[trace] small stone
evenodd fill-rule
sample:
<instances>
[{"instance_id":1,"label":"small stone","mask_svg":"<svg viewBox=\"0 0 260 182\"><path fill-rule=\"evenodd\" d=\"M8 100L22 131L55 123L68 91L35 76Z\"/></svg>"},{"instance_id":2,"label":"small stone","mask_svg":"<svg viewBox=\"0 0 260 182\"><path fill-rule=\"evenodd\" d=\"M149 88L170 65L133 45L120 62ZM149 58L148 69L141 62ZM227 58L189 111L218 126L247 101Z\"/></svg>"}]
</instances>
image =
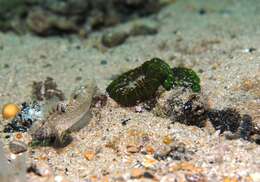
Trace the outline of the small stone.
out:
<instances>
[{"instance_id":1,"label":"small stone","mask_svg":"<svg viewBox=\"0 0 260 182\"><path fill-rule=\"evenodd\" d=\"M141 178L144 174L145 170L141 168L135 168L131 170L131 178Z\"/></svg>"},{"instance_id":2,"label":"small stone","mask_svg":"<svg viewBox=\"0 0 260 182\"><path fill-rule=\"evenodd\" d=\"M41 161L39 162L35 163L37 164L33 164L27 169L27 173L30 173L31 172L39 176L46 177L53 177L53 173L50 167L47 163Z\"/></svg>"},{"instance_id":3,"label":"small stone","mask_svg":"<svg viewBox=\"0 0 260 182\"><path fill-rule=\"evenodd\" d=\"M142 163L143 166L147 168L152 168L159 162L151 156L147 155L144 159Z\"/></svg>"},{"instance_id":4,"label":"small stone","mask_svg":"<svg viewBox=\"0 0 260 182\"><path fill-rule=\"evenodd\" d=\"M203 171L203 169L198 167L197 167L191 163L187 162L180 162L180 163L173 165L175 166L170 167L169 171L171 172L182 171L187 171L195 173L202 173Z\"/></svg>"},{"instance_id":5,"label":"small stone","mask_svg":"<svg viewBox=\"0 0 260 182\"><path fill-rule=\"evenodd\" d=\"M257 48L251 48L253 47L249 48L246 48L242 50L242 52L247 53L251 53L257 50L255 49Z\"/></svg>"},{"instance_id":6,"label":"small stone","mask_svg":"<svg viewBox=\"0 0 260 182\"><path fill-rule=\"evenodd\" d=\"M154 157L155 159L160 160L166 158L171 151L171 147L167 145L164 145L162 146L155 152Z\"/></svg>"},{"instance_id":7,"label":"small stone","mask_svg":"<svg viewBox=\"0 0 260 182\"><path fill-rule=\"evenodd\" d=\"M5 119L10 119L15 117L20 111L20 107L16 104L12 103L7 103L9 104L5 104L2 109L2 117Z\"/></svg>"},{"instance_id":8,"label":"small stone","mask_svg":"<svg viewBox=\"0 0 260 182\"><path fill-rule=\"evenodd\" d=\"M250 176L254 182L256 181L260 181L260 172L256 172L251 174L250 175Z\"/></svg>"},{"instance_id":9,"label":"small stone","mask_svg":"<svg viewBox=\"0 0 260 182\"><path fill-rule=\"evenodd\" d=\"M238 179L235 177L224 177L223 182L238 182Z\"/></svg>"},{"instance_id":10,"label":"small stone","mask_svg":"<svg viewBox=\"0 0 260 182\"><path fill-rule=\"evenodd\" d=\"M23 138L23 137L22 133L17 133L15 136L16 139L19 140Z\"/></svg>"},{"instance_id":11,"label":"small stone","mask_svg":"<svg viewBox=\"0 0 260 182\"><path fill-rule=\"evenodd\" d=\"M246 91L247 91L251 90L254 86L254 85L252 81L253 80L246 79L248 80L244 80L242 84L242 89Z\"/></svg>"},{"instance_id":12,"label":"small stone","mask_svg":"<svg viewBox=\"0 0 260 182\"><path fill-rule=\"evenodd\" d=\"M85 154L84 155L85 159L89 161L94 159L95 155L95 152L91 151L87 151L83 153Z\"/></svg>"},{"instance_id":13,"label":"small stone","mask_svg":"<svg viewBox=\"0 0 260 182\"><path fill-rule=\"evenodd\" d=\"M107 64L107 60L101 60L100 63L102 65L106 65Z\"/></svg>"},{"instance_id":14,"label":"small stone","mask_svg":"<svg viewBox=\"0 0 260 182\"><path fill-rule=\"evenodd\" d=\"M12 140L9 144L9 148L12 153L17 154L27 151L27 145L23 142L15 140L13 142Z\"/></svg>"},{"instance_id":15,"label":"small stone","mask_svg":"<svg viewBox=\"0 0 260 182\"><path fill-rule=\"evenodd\" d=\"M146 146L146 152L151 155L154 154L155 150L152 146Z\"/></svg>"},{"instance_id":16,"label":"small stone","mask_svg":"<svg viewBox=\"0 0 260 182\"><path fill-rule=\"evenodd\" d=\"M208 12L203 8L199 9L198 13L200 14L198 15L204 15Z\"/></svg>"},{"instance_id":17,"label":"small stone","mask_svg":"<svg viewBox=\"0 0 260 182\"><path fill-rule=\"evenodd\" d=\"M204 175L199 173L200 174L195 173L193 174L185 174L185 177L188 182L207 182L208 181Z\"/></svg>"},{"instance_id":18,"label":"small stone","mask_svg":"<svg viewBox=\"0 0 260 182\"><path fill-rule=\"evenodd\" d=\"M173 141L172 137L168 135L166 135L165 137L164 135L163 142L164 144L168 145L172 143Z\"/></svg>"},{"instance_id":19,"label":"small stone","mask_svg":"<svg viewBox=\"0 0 260 182\"><path fill-rule=\"evenodd\" d=\"M101 39L103 45L109 48L114 47L120 45L124 43L128 37L128 34L124 32L107 32L109 33L105 33L102 37L102 41Z\"/></svg>"},{"instance_id":20,"label":"small stone","mask_svg":"<svg viewBox=\"0 0 260 182\"><path fill-rule=\"evenodd\" d=\"M54 181L57 182L71 182L65 178L65 177L57 175L56 177L55 175Z\"/></svg>"},{"instance_id":21,"label":"small stone","mask_svg":"<svg viewBox=\"0 0 260 182\"><path fill-rule=\"evenodd\" d=\"M143 110L141 106L135 106L135 112L139 113L143 112Z\"/></svg>"},{"instance_id":22,"label":"small stone","mask_svg":"<svg viewBox=\"0 0 260 182\"><path fill-rule=\"evenodd\" d=\"M140 147L139 147L135 145L128 145L127 148L127 152L130 153L138 153L140 151Z\"/></svg>"}]
</instances>

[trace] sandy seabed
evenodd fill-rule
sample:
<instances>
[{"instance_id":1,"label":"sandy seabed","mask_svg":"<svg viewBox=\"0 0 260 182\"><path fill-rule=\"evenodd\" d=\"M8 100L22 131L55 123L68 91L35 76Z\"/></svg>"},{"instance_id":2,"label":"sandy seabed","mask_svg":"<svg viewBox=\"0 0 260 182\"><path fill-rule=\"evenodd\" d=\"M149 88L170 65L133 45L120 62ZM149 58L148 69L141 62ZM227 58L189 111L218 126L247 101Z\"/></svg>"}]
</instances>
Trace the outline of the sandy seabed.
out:
<instances>
[{"instance_id":1,"label":"sandy seabed","mask_svg":"<svg viewBox=\"0 0 260 182\"><path fill-rule=\"evenodd\" d=\"M79 78L83 79L95 78L100 90L104 92L106 87L114 76L139 65L153 57L160 57L172 66L183 65L191 68L198 72L201 79L202 92L207 98L211 108L221 109L229 107L236 108L241 114L251 114L254 123L260 124L260 7L258 0L250 1L243 0L233 1L198 1L188 0L175 2L161 10L158 15L136 20L111 28L111 30L129 30L134 23L144 23L157 26L159 30L157 35L131 37L122 45L109 49L96 47L101 36L106 30L90 35L87 39L81 40L77 37L63 38L54 37L46 38L41 38L30 35L18 36L11 34L0 34L0 105L10 102L20 103L30 99L32 82L43 80L48 76L53 77L62 91L67 95L79 84ZM49 176L37 177L35 181L57 181L57 176L61 176L68 181L160 181L210 181L260 181L260 146L241 139L235 140L227 140L222 136L205 128L199 128L176 123L172 124L169 119L156 117L151 113L147 112L137 113L131 108L124 108L117 106L110 98L107 105L100 112L99 116L94 116L88 126L73 135L74 139L73 143L61 150L49 148L28 149L29 162L33 161L42 162L48 164L51 172ZM185 145L185 150L190 151L189 160L177 160L167 161L154 159L151 154L167 145L165 141L169 136L173 139L173 143L177 145L181 142ZM88 151L95 152L94 156L89 161L84 155ZM124 119L129 119L126 125L121 125ZM202 8L206 11L203 15L199 13ZM101 60L106 60L108 64L101 64ZM1 119L1 128L6 122ZM5 144L11 139L3 139ZM136 167L141 171L132 171ZM153 174L150 178L146 173Z\"/></svg>"}]
</instances>

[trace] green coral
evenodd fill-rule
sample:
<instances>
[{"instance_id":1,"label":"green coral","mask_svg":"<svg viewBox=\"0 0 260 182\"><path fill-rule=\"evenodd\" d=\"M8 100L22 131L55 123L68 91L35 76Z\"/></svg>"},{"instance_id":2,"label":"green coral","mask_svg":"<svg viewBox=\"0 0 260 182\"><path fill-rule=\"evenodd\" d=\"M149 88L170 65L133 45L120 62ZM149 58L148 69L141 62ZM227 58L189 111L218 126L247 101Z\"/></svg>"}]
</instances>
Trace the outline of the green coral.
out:
<instances>
[{"instance_id":1,"label":"green coral","mask_svg":"<svg viewBox=\"0 0 260 182\"><path fill-rule=\"evenodd\" d=\"M145 62L142 66L143 71L145 72L146 76L152 78L154 77L158 79L162 85L166 90L170 90L172 87L174 79L173 76L172 71L170 67L167 63L162 60L158 58L154 58L149 61Z\"/></svg>"},{"instance_id":2,"label":"green coral","mask_svg":"<svg viewBox=\"0 0 260 182\"><path fill-rule=\"evenodd\" d=\"M138 103L154 98L159 86L163 86L167 90L173 89L173 85L179 87L191 88L195 92L200 92L200 80L196 73L192 70L187 68L179 67L171 69L171 67L164 61L158 58L154 58L149 61L147 61L141 65L141 66L124 73L110 83L106 90L111 98L113 98L115 101L124 106L132 106Z\"/></svg>"},{"instance_id":3,"label":"green coral","mask_svg":"<svg viewBox=\"0 0 260 182\"><path fill-rule=\"evenodd\" d=\"M200 92L201 89L200 84L200 79L196 73L191 69L183 67L177 67L172 69L174 81L173 82L174 85L179 87L181 86L187 88L191 88L193 92Z\"/></svg>"},{"instance_id":4,"label":"green coral","mask_svg":"<svg viewBox=\"0 0 260 182\"><path fill-rule=\"evenodd\" d=\"M162 85L166 90L170 90L173 84L173 78L172 71L170 67L167 63L162 60L158 58L154 58L149 61L147 61L140 66L121 75L116 79L110 83L106 90L111 98L112 98L120 104L126 106L131 106L144 101L150 99L154 97L159 86Z\"/></svg>"}]
</instances>

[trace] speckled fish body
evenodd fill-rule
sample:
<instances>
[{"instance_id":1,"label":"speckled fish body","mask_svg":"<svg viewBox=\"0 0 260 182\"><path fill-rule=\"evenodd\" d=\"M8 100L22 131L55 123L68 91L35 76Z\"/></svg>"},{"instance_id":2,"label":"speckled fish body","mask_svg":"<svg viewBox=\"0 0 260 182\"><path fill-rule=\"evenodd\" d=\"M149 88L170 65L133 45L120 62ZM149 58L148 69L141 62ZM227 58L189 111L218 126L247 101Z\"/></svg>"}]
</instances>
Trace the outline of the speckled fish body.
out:
<instances>
[{"instance_id":1,"label":"speckled fish body","mask_svg":"<svg viewBox=\"0 0 260 182\"><path fill-rule=\"evenodd\" d=\"M69 101L66 107L65 113L55 112L49 115L45 121L38 128L33 130L32 136L37 140L43 140L46 138L54 138L54 145L58 146L62 146L66 142L65 140L69 137L70 133L78 131L88 124L92 116L90 109L92 98L95 93L97 88L94 80L90 80L92 81L87 81L85 85L81 86L73 92Z\"/></svg>"}]
</instances>

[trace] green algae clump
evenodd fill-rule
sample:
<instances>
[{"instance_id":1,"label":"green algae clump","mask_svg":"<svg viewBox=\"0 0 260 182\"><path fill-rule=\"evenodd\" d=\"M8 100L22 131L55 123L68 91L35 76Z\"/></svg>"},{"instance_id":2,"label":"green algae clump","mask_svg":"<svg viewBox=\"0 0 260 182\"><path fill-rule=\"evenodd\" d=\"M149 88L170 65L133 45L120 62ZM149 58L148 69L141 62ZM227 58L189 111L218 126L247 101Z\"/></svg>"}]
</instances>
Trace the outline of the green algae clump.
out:
<instances>
[{"instance_id":1,"label":"green algae clump","mask_svg":"<svg viewBox=\"0 0 260 182\"><path fill-rule=\"evenodd\" d=\"M159 86L163 86L167 90L171 90L174 80L172 71L169 65L164 61L158 58L153 58L149 61L147 61L141 65L141 66L124 73L116 79L110 83L106 90L111 98L113 98L115 101L124 106L132 106L136 104L150 99L154 97Z\"/></svg>"},{"instance_id":2,"label":"green algae clump","mask_svg":"<svg viewBox=\"0 0 260 182\"><path fill-rule=\"evenodd\" d=\"M183 67L177 67L172 69L173 75L174 80L173 83L175 86L180 87L191 88L193 92L200 92L201 89L200 84L200 79L196 73L191 69Z\"/></svg>"}]
</instances>

